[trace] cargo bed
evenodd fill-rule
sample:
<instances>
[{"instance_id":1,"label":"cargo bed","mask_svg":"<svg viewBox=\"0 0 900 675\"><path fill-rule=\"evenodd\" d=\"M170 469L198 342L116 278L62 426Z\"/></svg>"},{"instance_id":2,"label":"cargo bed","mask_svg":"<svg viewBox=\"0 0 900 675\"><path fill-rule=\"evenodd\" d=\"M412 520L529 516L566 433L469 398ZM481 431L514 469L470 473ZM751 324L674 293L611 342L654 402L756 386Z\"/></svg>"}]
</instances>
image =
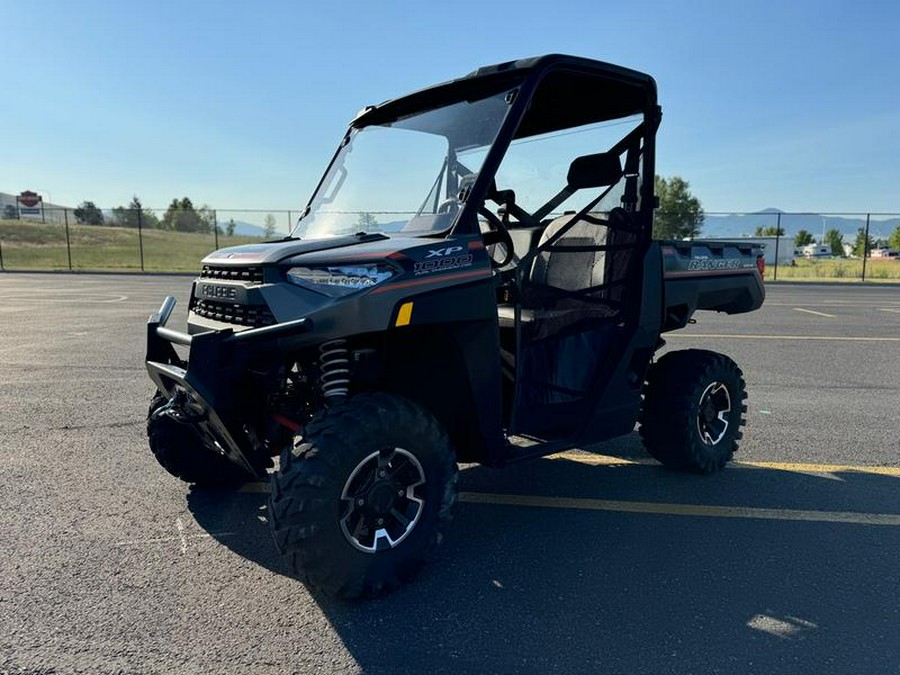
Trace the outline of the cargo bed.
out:
<instances>
[{"instance_id":1,"label":"cargo bed","mask_svg":"<svg viewBox=\"0 0 900 675\"><path fill-rule=\"evenodd\" d=\"M755 243L718 242L713 240L692 240L688 241L660 241L663 263L664 286L664 312L663 331L676 330L685 326L696 310L710 310L732 314L748 312L759 308L764 301L765 293L763 282L764 262L762 245Z\"/></svg>"}]
</instances>

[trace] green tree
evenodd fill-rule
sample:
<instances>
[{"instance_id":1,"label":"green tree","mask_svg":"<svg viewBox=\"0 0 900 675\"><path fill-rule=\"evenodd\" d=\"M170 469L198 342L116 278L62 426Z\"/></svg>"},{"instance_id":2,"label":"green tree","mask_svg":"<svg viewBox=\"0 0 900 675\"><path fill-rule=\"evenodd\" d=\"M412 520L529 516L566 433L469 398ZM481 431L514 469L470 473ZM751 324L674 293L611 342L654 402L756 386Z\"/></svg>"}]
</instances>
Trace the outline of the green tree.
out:
<instances>
[{"instance_id":1,"label":"green tree","mask_svg":"<svg viewBox=\"0 0 900 675\"><path fill-rule=\"evenodd\" d=\"M142 210L141 221L142 228L160 228L160 221L157 215L149 208L145 208Z\"/></svg>"},{"instance_id":2,"label":"green tree","mask_svg":"<svg viewBox=\"0 0 900 675\"><path fill-rule=\"evenodd\" d=\"M74 214L78 222L82 224L97 225L104 225L104 217L102 211L91 201L83 201L78 207L74 209Z\"/></svg>"},{"instance_id":3,"label":"green tree","mask_svg":"<svg viewBox=\"0 0 900 675\"><path fill-rule=\"evenodd\" d=\"M858 257L863 257L867 255L873 247L874 243L872 240L871 236L867 238L865 233L865 229L861 227L858 230L856 238L853 247L853 254Z\"/></svg>"},{"instance_id":4,"label":"green tree","mask_svg":"<svg viewBox=\"0 0 900 675\"><path fill-rule=\"evenodd\" d=\"M215 210L211 208L208 204L204 204L196 211L200 220L200 232L207 233L212 233L215 228L217 227Z\"/></svg>"},{"instance_id":5,"label":"green tree","mask_svg":"<svg viewBox=\"0 0 900 675\"><path fill-rule=\"evenodd\" d=\"M784 236L785 232L784 228L775 226L757 226L755 232L755 236Z\"/></svg>"},{"instance_id":6,"label":"green tree","mask_svg":"<svg viewBox=\"0 0 900 675\"><path fill-rule=\"evenodd\" d=\"M142 228L155 228L159 226L159 220L153 212L143 207L139 197L135 195L127 206L120 206L112 209L112 219L114 224L124 227L138 228L139 221Z\"/></svg>"},{"instance_id":7,"label":"green tree","mask_svg":"<svg viewBox=\"0 0 900 675\"><path fill-rule=\"evenodd\" d=\"M795 238L795 244L797 248L802 247L811 244L816 243L811 233L805 230L806 229L801 229L796 233Z\"/></svg>"},{"instance_id":8,"label":"green tree","mask_svg":"<svg viewBox=\"0 0 900 675\"><path fill-rule=\"evenodd\" d=\"M833 256L844 256L843 239L843 233L836 229L831 229L826 232L823 243L829 246Z\"/></svg>"},{"instance_id":9,"label":"green tree","mask_svg":"<svg viewBox=\"0 0 900 675\"><path fill-rule=\"evenodd\" d=\"M368 212L360 213L356 223L361 232L366 232L378 225L378 220L374 215Z\"/></svg>"},{"instance_id":10,"label":"green tree","mask_svg":"<svg viewBox=\"0 0 900 675\"><path fill-rule=\"evenodd\" d=\"M654 214L653 237L659 239L673 239L692 238L699 235L704 219L704 215L700 201L691 194L688 182L677 175L666 179L656 175L655 180L655 193L659 200L659 207Z\"/></svg>"},{"instance_id":11,"label":"green tree","mask_svg":"<svg viewBox=\"0 0 900 675\"><path fill-rule=\"evenodd\" d=\"M112 208L112 215L111 220L112 224L123 227L129 227L136 228L138 224L138 214L141 208L139 199L135 196L128 206L120 206ZM136 202L138 208L133 208Z\"/></svg>"},{"instance_id":12,"label":"green tree","mask_svg":"<svg viewBox=\"0 0 900 675\"><path fill-rule=\"evenodd\" d=\"M895 227L895 228L889 238L889 246L893 249L900 250L900 225Z\"/></svg>"},{"instance_id":13,"label":"green tree","mask_svg":"<svg viewBox=\"0 0 900 675\"><path fill-rule=\"evenodd\" d=\"M264 222L264 232L263 236L267 239L271 239L275 235L276 227L276 220L273 214L270 213L265 216Z\"/></svg>"},{"instance_id":14,"label":"green tree","mask_svg":"<svg viewBox=\"0 0 900 675\"><path fill-rule=\"evenodd\" d=\"M11 204L6 204L3 210L3 219L10 220L18 220L19 218L18 210Z\"/></svg>"},{"instance_id":15,"label":"green tree","mask_svg":"<svg viewBox=\"0 0 900 675\"><path fill-rule=\"evenodd\" d=\"M233 218L230 218L226 226L225 233L228 237L234 236L236 224Z\"/></svg>"},{"instance_id":16,"label":"green tree","mask_svg":"<svg viewBox=\"0 0 900 675\"><path fill-rule=\"evenodd\" d=\"M210 232L210 226L203 214L197 212L189 198L184 197L180 200L173 199L162 219L161 224L162 229L186 232Z\"/></svg>"},{"instance_id":17,"label":"green tree","mask_svg":"<svg viewBox=\"0 0 900 675\"><path fill-rule=\"evenodd\" d=\"M173 199L160 221L160 228L166 230L175 230L175 219L179 206L178 199Z\"/></svg>"}]
</instances>

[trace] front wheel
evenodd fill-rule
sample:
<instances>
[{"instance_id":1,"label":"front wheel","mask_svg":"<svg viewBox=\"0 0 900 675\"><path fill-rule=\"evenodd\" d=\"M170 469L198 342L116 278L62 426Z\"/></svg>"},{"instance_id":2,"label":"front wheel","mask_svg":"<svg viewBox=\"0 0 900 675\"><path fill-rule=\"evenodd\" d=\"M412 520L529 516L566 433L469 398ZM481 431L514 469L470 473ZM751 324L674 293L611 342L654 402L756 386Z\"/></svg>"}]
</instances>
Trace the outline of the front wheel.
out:
<instances>
[{"instance_id":1,"label":"front wheel","mask_svg":"<svg viewBox=\"0 0 900 675\"><path fill-rule=\"evenodd\" d=\"M431 414L410 401L386 394L360 394L317 415L281 458L280 470L273 475L269 503L269 518L276 546L287 558L292 572L311 586L340 598L372 597L391 591L413 576L439 545L456 500L457 465L446 434Z\"/></svg>"},{"instance_id":2,"label":"front wheel","mask_svg":"<svg viewBox=\"0 0 900 675\"><path fill-rule=\"evenodd\" d=\"M176 414L168 409L168 399L158 391L152 398L148 413L147 430L149 447L160 465L173 476L199 487L220 489L234 488L251 479L250 475L221 454L206 445L197 429L189 422L180 420Z\"/></svg>"},{"instance_id":3,"label":"front wheel","mask_svg":"<svg viewBox=\"0 0 900 675\"><path fill-rule=\"evenodd\" d=\"M645 387L639 430L648 453L669 468L700 473L712 473L720 470L732 459L742 435L741 428L745 423L744 414L747 410L745 385L740 368L727 356L706 350L686 350L666 353L650 369Z\"/></svg>"}]
</instances>

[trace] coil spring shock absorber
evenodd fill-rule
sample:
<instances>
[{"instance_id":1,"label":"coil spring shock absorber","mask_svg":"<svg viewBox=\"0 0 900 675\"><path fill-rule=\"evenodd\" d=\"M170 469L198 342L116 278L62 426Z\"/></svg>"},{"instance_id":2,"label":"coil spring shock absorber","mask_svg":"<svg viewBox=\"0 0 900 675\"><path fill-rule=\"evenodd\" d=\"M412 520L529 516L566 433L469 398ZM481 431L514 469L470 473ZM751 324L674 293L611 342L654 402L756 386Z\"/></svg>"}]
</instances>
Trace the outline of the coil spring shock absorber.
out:
<instances>
[{"instance_id":1,"label":"coil spring shock absorber","mask_svg":"<svg viewBox=\"0 0 900 675\"><path fill-rule=\"evenodd\" d=\"M319 382L322 393L326 400L326 404L335 403L346 398L349 392L350 376L349 363L350 365L349 352L344 339L336 339L323 343L319 348L320 354L319 358L320 370Z\"/></svg>"}]
</instances>

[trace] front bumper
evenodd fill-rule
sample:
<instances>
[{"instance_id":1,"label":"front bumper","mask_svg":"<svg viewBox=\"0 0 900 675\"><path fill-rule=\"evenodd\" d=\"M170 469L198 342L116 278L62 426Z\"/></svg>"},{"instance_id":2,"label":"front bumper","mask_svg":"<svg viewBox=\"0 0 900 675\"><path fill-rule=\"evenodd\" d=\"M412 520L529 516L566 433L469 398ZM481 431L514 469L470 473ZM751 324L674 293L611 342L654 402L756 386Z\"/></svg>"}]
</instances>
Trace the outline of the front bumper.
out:
<instances>
[{"instance_id":1,"label":"front bumper","mask_svg":"<svg viewBox=\"0 0 900 675\"><path fill-rule=\"evenodd\" d=\"M312 327L311 320L304 318L275 325L236 332L229 329L190 335L165 327L177 302L174 297L168 296L158 311L148 319L146 365L150 377L161 392L170 399L180 392L188 397L195 425L230 460L258 478L265 476L265 466L243 424L235 404L235 382L250 360L264 351L270 353L281 338L308 332ZM190 348L187 360L180 358L173 345L179 345Z\"/></svg>"}]
</instances>

